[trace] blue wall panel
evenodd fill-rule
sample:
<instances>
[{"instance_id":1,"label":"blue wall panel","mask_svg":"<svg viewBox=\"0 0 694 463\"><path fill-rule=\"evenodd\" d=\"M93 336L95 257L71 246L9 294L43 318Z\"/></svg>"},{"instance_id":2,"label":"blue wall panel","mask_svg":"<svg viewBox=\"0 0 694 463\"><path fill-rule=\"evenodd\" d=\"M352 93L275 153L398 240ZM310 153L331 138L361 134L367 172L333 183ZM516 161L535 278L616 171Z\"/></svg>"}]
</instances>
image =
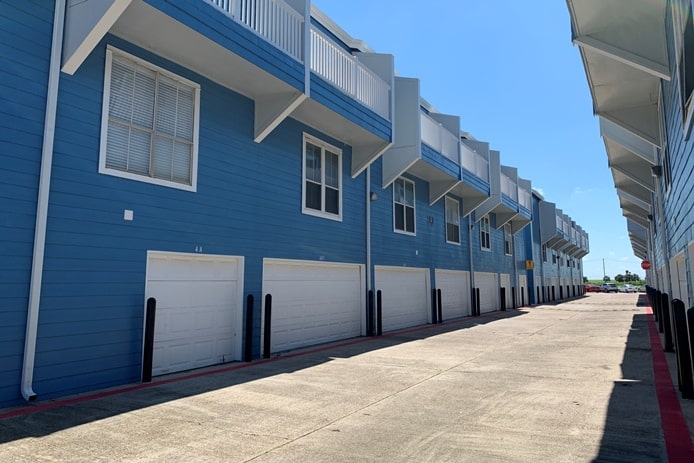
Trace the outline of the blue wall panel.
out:
<instances>
[{"instance_id":1,"label":"blue wall panel","mask_svg":"<svg viewBox=\"0 0 694 463\"><path fill-rule=\"evenodd\" d=\"M433 269L469 270L468 245L468 218L463 218L460 223L461 241L459 245L446 242L445 200L441 199L433 205L429 206L429 191L428 182L408 174L403 176L415 182L415 203L416 236L395 232L393 218L393 186L381 189L382 162L379 158L371 167L372 191L377 191L378 199L371 203L372 231L372 265L400 266L426 268L431 270L432 285L435 285ZM462 203L461 199L451 195L451 197Z\"/></svg>"},{"instance_id":2,"label":"blue wall panel","mask_svg":"<svg viewBox=\"0 0 694 463\"><path fill-rule=\"evenodd\" d=\"M669 188L664 184L664 176L658 180L666 191L664 201L665 224L658 222L656 230L658 243L662 242L666 233L668 247L669 259L673 257L684 250L690 242L694 240L694 137L690 136L688 140L684 140L683 121L679 80L680 76L675 67L678 58L673 54L675 48L672 42L672 34L668 34L667 38L673 79L668 82L662 81L663 98L667 144L672 182ZM657 245L654 250L658 264L669 263L667 258L663 254L661 245ZM668 25L668 30L672 30L670 9L668 9L667 19Z\"/></svg>"},{"instance_id":3,"label":"blue wall panel","mask_svg":"<svg viewBox=\"0 0 694 463\"><path fill-rule=\"evenodd\" d=\"M0 2L0 160L0 283L0 408L18 403L22 400L19 387L22 365L36 209L46 99L53 16L53 2L28 0L20 2Z\"/></svg>"},{"instance_id":4,"label":"blue wall panel","mask_svg":"<svg viewBox=\"0 0 694 463\"><path fill-rule=\"evenodd\" d=\"M260 144L253 143L253 101L110 35L89 57L74 76L63 75L61 80L42 303L35 375L35 391L44 398L139 380L147 250L193 252L201 246L203 253L245 256L245 293L261 299L263 257L364 263L365 198L366 192L365 175L350 179L351 148L288 118ZM98 174L100 119L106 42L201 84L199 154L197 192L189 192L106 175ZM305 131L343 150L343 216L341 222L301 214L302 136ZM257 310L254 352L259 353L259 314ZM123 210L134 210L134 221L123 221Z\"/></svg>"}]
</instances>

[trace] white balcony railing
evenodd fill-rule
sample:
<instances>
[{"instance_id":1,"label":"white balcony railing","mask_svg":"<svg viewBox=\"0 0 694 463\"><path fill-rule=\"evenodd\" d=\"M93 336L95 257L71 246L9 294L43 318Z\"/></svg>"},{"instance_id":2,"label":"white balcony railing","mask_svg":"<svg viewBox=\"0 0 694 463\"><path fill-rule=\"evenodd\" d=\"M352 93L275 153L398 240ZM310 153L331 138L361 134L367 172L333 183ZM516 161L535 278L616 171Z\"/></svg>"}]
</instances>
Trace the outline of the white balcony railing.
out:
<instances>
[{"instance_id":1,"label":"white balcony railing","mask_svg":"<svg viewBox=\"0 0 694 463\"><path fill-rule=\"evenodd\" d=\"M487 183L489 183L489 165L488 160L481 155L464 144L462 144L461 156L462 160L462 166L470 172Z\"/></svg>"},{"instance_id":2,"label":"white balcony railing","mask_svg":"<svg viewBox=\"0 0 694 463\"><path fill-rule=\"evenodd\" d=\"M433 149L460 165L459 154L459 144L458 137L453 134L424 112L420 111L421 125L421 140Z\"/></svg>"},{"instance_id":3,"label":"white balcony railing","mask_svg":"<svg viewBox=\"0 0 694 463\"><path fill-rule=\"evenodd\" d=\"M525 208L529 210L532 210L532 208L531 193L525 189L520 187L518 188L519 200L519 204Z\"/></svg>"},{"instance_id":4,"label":"white balcony railing","mask_svg":"<svg viewBox=\"0 0 694 463\"><path fill-rule=\"evenodd\" d=\"M338 46L316 28L311 28L311 57L310 66L311 70L365 106L386 119L390 120L390 85L356 59L358 58Z\"/></svg>"},{"instance_id":5,"label":"white balcony railing","mask_svg":"<svg viewBox=\"0 0 694 463\"><path fill-rule=\"evenodd\" d=\"M514 201L518 202L518 187L516 182L515 182L509 177L503 173L501 175L501 192Z\"/></svg>"},{"instance_id":6,"label":"white balcony railing","mask_svg":"<svg viewBox=\"0 0 694 463\"><path fill-rule=\"evenodd\" d=\"M207 0L236 21L248 27L286 53L301 62L304 62L303 51L303 44L304 16L281 0Z\"/></svg>"}]
</instances>

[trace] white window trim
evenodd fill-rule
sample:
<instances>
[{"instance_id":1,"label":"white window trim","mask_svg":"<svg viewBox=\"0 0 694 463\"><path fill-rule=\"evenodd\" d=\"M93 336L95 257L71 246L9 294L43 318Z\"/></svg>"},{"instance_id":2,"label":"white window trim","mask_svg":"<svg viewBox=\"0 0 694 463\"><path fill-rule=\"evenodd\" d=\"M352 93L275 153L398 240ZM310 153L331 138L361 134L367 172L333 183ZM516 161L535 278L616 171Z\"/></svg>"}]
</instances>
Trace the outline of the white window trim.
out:
<instances>
[{"instance_id":1,"label":"white window trim","mask_svg":"<svg viewBox=\"0 0 694 463\"><path fill-rule=\"evenodd\" d=\"M416 187L414 181L408 179L403 177L399 177L394 181L392 186L393 196L393 203L392 207L393 215L393 228L394 232L410 236L416 236L417 227L416 222ZM409 232L405 230L399 230L396 228L395 215L396 215L395 208L396 203L395 188L395 184L399 181L403 181L412 185L414 202L413 206L414 214L414 232ZM406 219L404 222L406 228Z\"/></svg>"},{"instance_id":2,"label":"white window trim","mask_svg":"<svg viewBox=\"0 0 694 463\"><path fill-rule=\"evenodd\" d=\"M505 224L504 227L504 249L505 255L510 256L514 255L513 254L513 236L511 232L511 225L509 224ZM510 251L511 252L507 252L506 245L508 242L508 247Z\"/></svg>"},{"instance_id":3,"label":"white window trim","mask_svg":"<svg viewBox=\"0 0 694 463\"><path fill-rule=\"evenodd\" d=\"M445 221L445 227L446 243L461 246L461 237L460 214L460 205L459 201L453 198L446 196L445 199L444 217ZM451 203L450 207L454 207L457 213L458 219L458 235L457 237L458 241L453 241L449 240L448 233L448 213L449 203Z\"/></svg>"},{"instance_id":4,"label":"white window trim","mask_svg":"<svg viewBox=\"0 0 694 463\"><path fill-rule=\"evenodd\" d=\"M194 192L197 191L198 153L199 123L200 85L170 72L162 68L112 46L108 44L106 52L106 57L102 106L100 144L98 173L132 180ZM191 168L191 184L189 185L168 180L151 177L110 168L106 167L106 159L111 81L111 72L114 53L122 56L142 66L153 70L193 88L194 92L194 113Z\"/></svg>"},{"instance_id":5,"label":"white window trim","mask_svg":"<svg viewBox=\"0 0 694 463\"><path fill-rule=\"evenodd\" d=\"M482 251L491 252L491 222L489 216L490 215L486 215L480 219L480 245ZM483 228L483 223L486 223L486 232L489 238L489 246L485 248L482 238L482 233L484 232Z\"/></svg>"},{"instance_id":6,"label":"white window trim","mask_svg":"<svg viewBox=\"0 0 694 463\"><path fill-rule=\"evenodd\" d=\"M308 215L332 220L342 222L343 204L343 186L342 177L343 179L342 165L343 157L342 150L324 141L304 132L302 142L302 213ZM321 157L322 162L321 167L321 186L322 192L321 203L323 210L325 207L325 196L324 192L325 186L325 172L324 153L326 149L338 155L338 186L339 190L338 195L338 206L339 214L335 214L306 207L306 142L321 147L322 152Z\"/></svg>"}]
</instances>

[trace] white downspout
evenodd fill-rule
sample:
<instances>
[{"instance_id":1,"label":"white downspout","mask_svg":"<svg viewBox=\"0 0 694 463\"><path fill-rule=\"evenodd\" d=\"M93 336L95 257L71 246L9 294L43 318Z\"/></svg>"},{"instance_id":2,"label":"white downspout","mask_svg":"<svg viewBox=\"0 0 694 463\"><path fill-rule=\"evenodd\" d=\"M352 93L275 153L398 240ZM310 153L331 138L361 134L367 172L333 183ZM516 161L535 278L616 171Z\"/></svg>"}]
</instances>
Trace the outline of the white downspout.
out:
<instances>
[{"instance_id":1,"label":"white downspout","mask_svg":"<svg viewBox=\"0 0 694 463\"><path fill-rule=\"evenodd\" d=\"M473 247L472 243L473 237L474 223L475 223L472 219L472 214L475 212L471 212L468 216L468 240L470 272L470 315L475 315L471 312L474 305L473 291L475 287L474 268Z\"/></svg>"},{"instance_id":2,"label":"white downspout","mask_svg":"<svg viewBox=\"0 0 694 463\"><path fill-rule=\"evenodd\" d=\"M21 393L25 400L30 401L36 399L36 394L32 388L42 281L48 208L54 140L57 103L65 12L65 0L55 0L55 6L51 52L47 90L41 165L38 192L34 244L27 317L21 388Z\"/></svg>"},{"instance_id":3,"label":"white downspout","mask_svg":"<svg viewBox=\"0 0 694 463\"><path fill-rule=\"evenodd\" d=\"M365 193L366 207L366 238L365 242L366 248L366 288L367 294L372 289L371 276L371 201L371 192L370 190L371 184L370 165L366 167L366 189Z\"/></svg>"}]
</instances>

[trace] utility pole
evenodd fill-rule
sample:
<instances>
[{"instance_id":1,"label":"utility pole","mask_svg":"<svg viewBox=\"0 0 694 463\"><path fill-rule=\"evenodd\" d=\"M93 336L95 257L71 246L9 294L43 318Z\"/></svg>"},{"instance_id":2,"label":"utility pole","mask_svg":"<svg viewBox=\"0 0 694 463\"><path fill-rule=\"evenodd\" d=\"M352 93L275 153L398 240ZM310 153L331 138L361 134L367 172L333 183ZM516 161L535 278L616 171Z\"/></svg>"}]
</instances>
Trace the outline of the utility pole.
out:
<instances>
[{"instance_id":1,"label":"utility pole","mask_svg":"<svg viewBox=\"0 0 694 463\"><path fill-rule=\"evenodd\" d=\"M605 266L605 260L604 258L602 259L603 265L603 280L604 282L606 277Z\"/></svg>"}]
</instances>

